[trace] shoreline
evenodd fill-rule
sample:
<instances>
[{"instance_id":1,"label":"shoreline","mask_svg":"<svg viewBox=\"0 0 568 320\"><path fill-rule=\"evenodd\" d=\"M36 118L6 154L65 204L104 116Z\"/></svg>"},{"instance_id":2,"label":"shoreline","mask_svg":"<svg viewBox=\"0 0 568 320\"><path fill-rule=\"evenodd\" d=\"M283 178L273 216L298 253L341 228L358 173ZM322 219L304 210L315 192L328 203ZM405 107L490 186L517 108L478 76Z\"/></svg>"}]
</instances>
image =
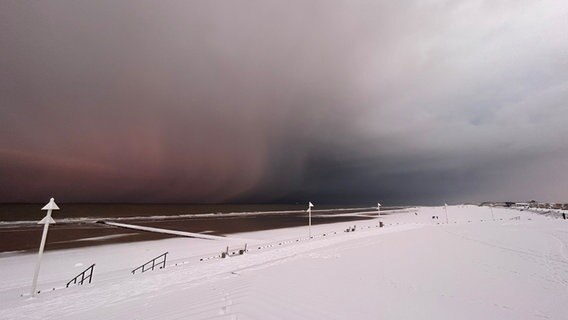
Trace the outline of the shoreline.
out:
<instances>
[{"instance_id":1,"label":"shoreline","mask_svg":"<svg viewBox=\"0 0 568 320\"><path fill-rule=\"evenodd\" d=\"M281 214L246 215L227 216L221 215L203 217L156 219L132 219L128 223L143 226L222 236L237 233L277 229L302 226L307 224L308 217L304 214L295 214L287 213ZM78 223L57 223L50 226L46 247L46 251L96 246L102 245L166 239L178 237L174 235L133 230L110 226L94 222L80 222ZM13 254L35 252L38 247L42 232L42 225L4 226L0 229L0 253L16 252ZM361 216L339 216L328 215L312 217L312 224L315 225L342 222L367 220L372 218Z\"/></svg>"}]
</instances>

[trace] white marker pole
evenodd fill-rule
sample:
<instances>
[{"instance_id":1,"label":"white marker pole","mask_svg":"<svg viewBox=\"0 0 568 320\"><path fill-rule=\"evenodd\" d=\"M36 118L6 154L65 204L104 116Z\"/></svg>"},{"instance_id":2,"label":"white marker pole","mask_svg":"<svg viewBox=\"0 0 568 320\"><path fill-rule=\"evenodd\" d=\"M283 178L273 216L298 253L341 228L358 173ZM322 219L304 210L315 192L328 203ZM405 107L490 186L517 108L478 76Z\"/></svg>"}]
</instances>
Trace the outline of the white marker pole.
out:
<instances>
[{"instance_id":1,"label":"white marker pole","mask_svg":"<svg viewBox=\"0 0 568 320\"><path fill-rule=\"evenodd\" d=\"M378 216L380 216L380 210L381 204L379 203L377 203L377 206Z\"/></svg>"},{"instance_id":2,"label":"white marker pole","mask_svg":"<svg viewBox=\"0 0 568 320\"><path fill-rule=\"evenodd\" d=\"M448 206L445 202L444 208L445 208L446 219L446 223L449 224L448 215Z\"/></svg>"},{"instance_id":3,"label":"white marker pole","mask_svg":"<svg viewBox=\"0 0 568 320\"><path fill-rule=\"evenodd\" d=\"M493 221L495 221L493 209L493 205L490 205L491 212Z\"/></svg>"},{"instance_id":4,"label":"white marker pole","mask_svg":"<svg viewBox=\"0 0 568 320\"><path fill-rule=\"evenodd\" d=\"M314 206L310 201L308 207L307 211L309 215L309 238L311 239L312 235L311 237L311 208Z\"/></svg>"},{"instance_id":5,"label":"white marker pole","mask_svg":"<svg viewBox=\"0 0 568 320\"><path fill-rule=\"evenodd\" d=\"M49 203L42 208L42 210L47 210L47 215L37 224L44 224L44 227L40 246L39 251L38 258L34 274L33 283L32 281L31 297L35 296L37 287L37 282L39 274L41 262L46 241L50 222L51 223L55 223L51 216L53 210L59 210L59 208L54 201L54 198L51 198Z\"/></svg>"}]
</instances>

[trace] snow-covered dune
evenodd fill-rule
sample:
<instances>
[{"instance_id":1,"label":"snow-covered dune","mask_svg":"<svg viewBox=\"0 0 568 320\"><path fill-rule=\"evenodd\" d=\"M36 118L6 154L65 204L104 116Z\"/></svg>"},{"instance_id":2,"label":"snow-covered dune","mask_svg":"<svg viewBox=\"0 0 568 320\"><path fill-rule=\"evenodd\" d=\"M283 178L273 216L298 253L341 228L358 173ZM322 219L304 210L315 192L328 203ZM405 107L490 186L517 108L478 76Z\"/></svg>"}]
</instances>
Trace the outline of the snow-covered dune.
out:
<instances>
[{"instance_id":1,"label":"snow-covered dune","mask_svg":"<svg viewBox=\"0 0 568 320\"><path fill-rule=\"evenodd\" d=\"M245 245L234 240L210 240L182 238L46 252L40 276L40 294L33 298L20 295L28 293L36 257L31 254L0 255L0 318L5 319L568 319L568 221L515 210L468 206L449 206L447 220L444 207L427 207L390 214L371 220L313 226L314 239L307 239L307 227L245 233L232 236L249 240L246 254L225 259L217 258L225 248ZM129 272L149 259L169 251L166 268L133 275ZM93 284L58 289L92 263L96 263ZM355 232L343 232L347 227L357 225ZM385 224L384 228L377 228L379 220Z\"/></svg>"}]
</instances>

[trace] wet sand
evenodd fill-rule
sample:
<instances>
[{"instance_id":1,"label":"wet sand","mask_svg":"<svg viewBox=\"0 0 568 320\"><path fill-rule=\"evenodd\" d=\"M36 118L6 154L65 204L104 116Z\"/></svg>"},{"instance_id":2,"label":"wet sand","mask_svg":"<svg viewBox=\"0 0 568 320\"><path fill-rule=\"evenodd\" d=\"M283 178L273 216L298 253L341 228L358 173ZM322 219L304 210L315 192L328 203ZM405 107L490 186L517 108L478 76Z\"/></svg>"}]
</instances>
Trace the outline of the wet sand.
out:
<instances>
[{"instance_id":1,"label":"wet sand","mask_svg":"<svg viewBox=\"0 0 568 320\"><path fill-rule=\"evenodd\" d=\"M46 246L45 250L50 250L65 249L106 244L138 241L163 239L172 237L173 236L154 233L138 232L132 230L120 229L93 223L87 224L60 224L50 225ZM0 252L23 251L34 251L38 250L43 230L43 225L31 226L12 228L0 228ZM97 240L88 240L89 238L108 237Z\"/></svg>"},{"instance_id":2,"label":"wet sand","mask_svg":"<svg viewBox=\"0 0 568 320\"><path fill-rule=\"evenodd\" d=\"M306 214L264 214L260 215L225 217L211 217L184 219L155 219L129 220L130 224L199 233L205 232L209 234L220 235L229 235L235 233L294 227L307 225L308 220ZM123 243L170 238L176 236L163 234L131 230L95 223L58 223L50 226L46 247L46 250L56 250L117 243ZM27 225L25 226L6 226L0 228L0 252L23 251L37 251L44 225ZM312 217L312 225L339 222L364 220L370 218L348 216L350 217L341 216L337 217Z\"/></svg>"}]
</instances>

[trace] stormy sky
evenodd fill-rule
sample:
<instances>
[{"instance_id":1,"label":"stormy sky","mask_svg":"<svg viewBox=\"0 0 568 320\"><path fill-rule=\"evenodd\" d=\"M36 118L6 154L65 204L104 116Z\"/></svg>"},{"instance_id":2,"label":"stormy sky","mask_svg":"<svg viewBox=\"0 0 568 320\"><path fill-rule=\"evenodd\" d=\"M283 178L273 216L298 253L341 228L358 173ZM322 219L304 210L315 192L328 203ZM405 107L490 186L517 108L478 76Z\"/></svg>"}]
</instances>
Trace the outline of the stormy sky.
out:
<instances>
[{"instance_id":1,"label":"stormy sky","mask_svg":"<svg viewBox=\"0 0 568 320\"><path fill-rule=\"evenodd\" d=\"M295 202L372 204L378 201L389 204L433 204L501 200L568 201L568 2L559 0L482 1L478 0L367 1L289 0L211 1L57 0L35 1L5 0L0 1L0 202L42 202L53 196L61 202Z\"/></svg>"}]
</instances>

